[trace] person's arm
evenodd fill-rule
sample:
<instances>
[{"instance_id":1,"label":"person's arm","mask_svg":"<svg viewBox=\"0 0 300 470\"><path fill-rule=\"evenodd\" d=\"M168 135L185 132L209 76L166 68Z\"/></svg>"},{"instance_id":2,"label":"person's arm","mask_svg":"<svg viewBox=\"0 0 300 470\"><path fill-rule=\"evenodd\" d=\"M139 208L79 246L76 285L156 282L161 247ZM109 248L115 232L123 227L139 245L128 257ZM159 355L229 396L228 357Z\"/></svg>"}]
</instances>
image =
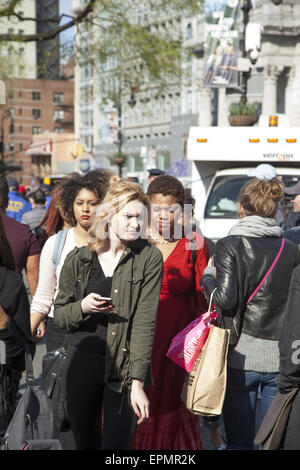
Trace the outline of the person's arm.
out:
<instances>
[{"instance_id":1,"label":"person's arm","mask_svg":"<svg viewBox=\"0 0 300 470\"><path fill-rule=\"evenodd\" d=\"M145 419L149 418L149 401L144 391L144 382L151 360L152 349L156 323L156 318L158 307L164 267L163 258L160 251L157 248L151 255L146 269L142 288L136 311L134 315L131 334L130 349L131 373L132 380L131 395L131 404L138 418L138 424L142 423Z\"/></svg>"},{"instance_id":2,"label":"person's arm","mask_svg":"<svg viewBox=\"0 0 300 470\"><path fill-rule=\"evenodd\" d=\"M5 284L1 291L1 305L5 313L8 317L8 321L7 326L0 330L0 339L5 341L7 344L7 358L12 359L16 355L26 350L32 354L34 354L35 348L34 341L30 329L29 303L28 296L23 280L18 274L12 271L8 271ZM5 323L5 316L2 311L2 320L4 320L3 327Z\"/></svg>"},{"instance_id":3,"label":"person's arm","mask_svg":"<svg viewBox=\"0 0 300 470\"><path fill-rule=\"evenodd\" d=\"M300 386L300 318L299 314L300 294L300 266L298 266L294 269L289 288L288 297L282 324L280 330L279 351L280 349L280 367L278 385L279 390L283 393L290 392L291 388Z\"/></svg>"},{"instance_id":4,"label":"person's arm","mask_svg":"<svg viewBox=\"0 0 300 470\"><path fill-rule=\"evenodd\" d=\"M201 278L205 269L208 264L209 258L209 253L207 244L204 238L198 234L196 234L196 244L197 248L196 252L195 271L195 281L197 300L197 315L204 313L207 308L207 304L204 293L200 283Z\"/></svg>"},{"instance_id":5,"label":"person's arm","mask_svg":"<svg viewBox=\"0 0 300 470\"><path fill-rule=\"evenodd\" d=\"M214 293L212 302L222 309L224 316L234 316L233 310L237 303L238 299L238 284L236 272L236 260L233 254L229 251L227 241L219 240L216 246L215 264L216 266L216 278L212 273L212 267L206 268L202 277L200 283L205 293L207 299L210 299L212 292L215 288L217 289Z\"/></svg>"},{"instance_id":6,"label":"person's arm","mask_svg":"<svg viewBox=\"0 0 300 470\"><path fill-rule=\"evenodd\" d=\"M138 379L144 383L149 365L151 361L152 348L156 324L156 319L158 307L164 267L162 254L157 248L150 253L145 270L143 284L141 287L141 291L132 324L130 348L131 375L132 379Z\"/></svg>"},{"instance_id":7,"label":"person's arm","mask_svg":"<svg viewBox=\"0 0 300 470\"><path fill-rule=\"evenodd\" d=\"M36 291L38 283L39 275L39 266L40 256L41 255L37 254L36 255L30 256L27 258L26 267L26 273L31 297L33 297Z\"/></svg>"},{"instance_id":8,"label":"person's arm","mask_svg":"<svg viewBox=\"0 0 300 470\"><path fill-rule=\"evenodd\" d=\"M4 310L1 304L0 305L0 330L2 330L6 328L8 324L8 316Z\"/></svg>"},{"instance_id":9,"label":"person's arm","mask_svg":"<svg viewBox=\"0 0 300 470\"><path fill-rule=\"evenodd\" d=\"M75 248L67 257L61 270L59 284L59 290L54 305L54 322L61 328L66 329L69 331L73 331L77 329L83 321L87 320L91 316L82 312L82 299L76 301L76 283L77 281L73 264L73 257L78 248Z\"/></svg>"},{"instance_id":10,"label":"person's arm","mask_svg":"<svg viewBox=\"0 0 300 470\"><path fill-rule=\"evenodd\" d=\"M40 327L43 334L45 331L44 324L42 323L45 317L49 312L53 303L54 299L56 280L56 273L52 258L55 242L55 236L49 238L46 242L41 253L40 259L38 285L32 300L30 312L31 330L33 335L36 335L36 330ZM35 339L41 339L42 336L37 335Z\"/></svg>"}]
</instances>

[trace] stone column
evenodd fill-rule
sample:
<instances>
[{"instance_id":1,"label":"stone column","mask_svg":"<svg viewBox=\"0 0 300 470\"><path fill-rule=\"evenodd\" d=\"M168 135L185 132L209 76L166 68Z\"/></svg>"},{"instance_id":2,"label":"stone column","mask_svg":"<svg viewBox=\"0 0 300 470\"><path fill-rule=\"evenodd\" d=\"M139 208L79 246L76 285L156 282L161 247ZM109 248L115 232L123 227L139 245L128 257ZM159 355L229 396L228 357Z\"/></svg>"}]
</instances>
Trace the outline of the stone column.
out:
<instances>
[{"instance_id":1,"label":"stone column","mask_svg":"<svg viewBox=\"0 0 300 470\"><path fill-rule=\"evenodd\" d=\"M276 66L270 65L265 65L264 84L264 90L263 103L262 114L269 115L276 114L277 108L277 102L276 104L277 96L277 79L280 72Z\"/></svg>"}]
</instances>

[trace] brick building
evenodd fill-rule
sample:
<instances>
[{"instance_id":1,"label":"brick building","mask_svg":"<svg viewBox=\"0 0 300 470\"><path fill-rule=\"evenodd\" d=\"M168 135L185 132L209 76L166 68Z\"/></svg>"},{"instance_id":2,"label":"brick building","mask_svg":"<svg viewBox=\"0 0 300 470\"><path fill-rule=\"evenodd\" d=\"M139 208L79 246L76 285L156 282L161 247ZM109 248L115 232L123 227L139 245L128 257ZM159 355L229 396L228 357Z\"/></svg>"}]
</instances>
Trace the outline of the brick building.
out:
<instances>
[{"instance_id":1,"label":"brick building","mask_svg":"<svg viewBox=\"0 0 300 470\"><path fill-rule=\"evenodd\" d=\"M74 131L74 82L70 80L17 79L12 79L6 102L6 108L0 114L0 128L4 143L5 151L2 155L7 163L21 166L22 171L17 171L12 174L25 186L29 185L31 178L40 172L37 166L52 171L51 156L51 149L46 153L41 151L41 155L32 154L28 151L35 135L42 134L50 140L49 133L68 134L68 139Z\"/></svg>"}]
</instances>

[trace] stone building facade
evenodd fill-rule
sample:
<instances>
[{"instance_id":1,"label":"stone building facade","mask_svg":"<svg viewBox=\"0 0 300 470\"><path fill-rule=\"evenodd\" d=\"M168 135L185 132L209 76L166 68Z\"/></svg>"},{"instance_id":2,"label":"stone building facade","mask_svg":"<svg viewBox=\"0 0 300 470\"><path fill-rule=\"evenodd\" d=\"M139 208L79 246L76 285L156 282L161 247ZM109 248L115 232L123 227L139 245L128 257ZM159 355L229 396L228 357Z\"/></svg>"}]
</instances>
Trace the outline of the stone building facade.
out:
<instances>
[{"instance_id":1,"label":"stone building facade","mask_svg":"<svg viewBox=\"0 0 300 470\"><path fill-rule=\"evenodd\" d=\"M242 89L224 89L213 90L203 87L204 43L204 15L200 14L190 18L182 18L180 23L186 44L194 49L194 54L184 66L189 69L190 79L188 83L173 84L158 97L153 95L146 100L142 93L135 93L135 106L131 108L127 103L127 99L123 102L122 123L122 131L124 138L123 149L129 156L127 163L127 172L139 175L145 172L148 162L144 155L150 152L157 158L151 161L157 166L166 169L175 162L185 158L185 145L189 126L229 126L228 117L228 109L231 102L239 101ZM251 67L251 73L248 83L248 101L261 101L263 114L283 113L288 115L291 126L300 126L300 4L299 0L283 0L282 4L277 6L270 0L252 0L253 7L250 12L249 21L263 25L262 46L260 56L256 64ZM100 100L101 81L104 77L99 72L96 63L93 69L78 67L75 76L75 87L81 94L90 87L90 91L85 94L91 98L83 109L78 98L75 110L76 136L89 147L99 166L110 165L107 157L118 149L114 143L105 143L101 137L101 124L103 116ZM240 30L242 35L243 28L241 12L240 17ZM80 0L74 0L74 4L79 4ZM165 24L169 19L164 19Z\"/></svg>"}]
</instances>

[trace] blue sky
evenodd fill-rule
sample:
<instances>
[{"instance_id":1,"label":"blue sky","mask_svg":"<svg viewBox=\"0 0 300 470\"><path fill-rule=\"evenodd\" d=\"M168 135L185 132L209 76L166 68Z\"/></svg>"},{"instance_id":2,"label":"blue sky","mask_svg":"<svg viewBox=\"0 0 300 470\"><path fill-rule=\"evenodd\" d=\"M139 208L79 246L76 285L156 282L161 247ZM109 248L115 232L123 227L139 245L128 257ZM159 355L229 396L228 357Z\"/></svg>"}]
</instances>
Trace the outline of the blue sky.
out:
<instances>
[{"instance_id":1,"label":"blue sky","mask_svg":"<svg viewBox=\"0 0 300 470\"><path fill-rule=\"evenodd\" d=\"M72 0L59 0L59 6L60 14L64 13L70 15L71 13L72 4ZM74 28L71 28L62 33L61 32L60 39L61 43L66 42L64 41L69 41L73 38L74 32ZM66 18L65 17L61 23L62 24L63 24L71 19Z\"/></svg>"}]
</instances>

